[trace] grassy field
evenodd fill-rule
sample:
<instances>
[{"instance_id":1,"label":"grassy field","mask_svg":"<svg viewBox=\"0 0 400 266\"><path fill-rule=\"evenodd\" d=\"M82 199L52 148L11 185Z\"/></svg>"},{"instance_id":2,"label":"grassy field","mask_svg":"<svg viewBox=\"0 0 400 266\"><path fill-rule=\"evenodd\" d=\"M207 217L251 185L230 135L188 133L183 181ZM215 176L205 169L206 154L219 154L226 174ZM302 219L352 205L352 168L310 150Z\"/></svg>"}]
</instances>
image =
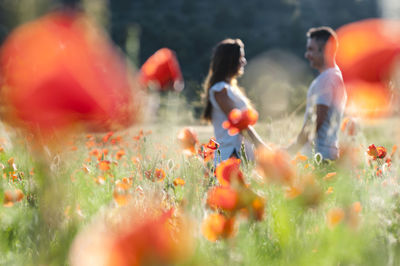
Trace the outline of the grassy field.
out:
<instances>
[{"instance_id":1,"label":"grassy field","mask_svg":"<svg viewBox=\"0 0 400 266\"><path fill-rule=\"evenodd\" d=\"M0 213L0 265L395 265L399 265L400 201L398 178L399 154L391 148L399 141L399 118L358 123L359 129L353 137L341 132L342 147L346 150L343 159L336 163L320 164L316 159L299 156L263 163L264 171L260 171L255 163L241 162L244 183L231 181L229 189L212 203L211 192L222 181L214 177L212 160L207 162L199 155L188 156L183 151L176 135L186 126L171 126L167 120L157 125L141 125L122 132L73 136L48 147L33 145L32 139L3 128L1 142L0 165L2 172L0 195L4 200ZM274 143L277 147L286 146L300 128L302 118L286 118L281 120L260 123L255 127L266 142ZM191 125L201 143L207 143L213 134L211 126ZM387 148L385 159L374 159L365 152L370 144ZM293 170L290 183L278 178L289 168ZM238 200L232 208L232 197L226 196L234 192Z\"/></svg>"}]
</instances>

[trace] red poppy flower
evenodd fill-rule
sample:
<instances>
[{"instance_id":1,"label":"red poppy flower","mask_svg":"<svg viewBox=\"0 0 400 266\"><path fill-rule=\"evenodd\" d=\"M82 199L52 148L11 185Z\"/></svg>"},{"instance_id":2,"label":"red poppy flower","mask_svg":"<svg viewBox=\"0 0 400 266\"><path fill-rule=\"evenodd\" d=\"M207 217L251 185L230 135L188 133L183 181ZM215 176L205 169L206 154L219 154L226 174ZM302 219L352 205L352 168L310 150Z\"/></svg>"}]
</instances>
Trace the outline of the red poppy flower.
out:
<instances>
[{"instance_id":1,"label":"red poppy flower","mask_svg":"<svg viewBox=\"0 0 400 266\"><path fill-rule=\"evenodd\" d=\"M295 177L295 171L291 162L290 157L285 151L281 150L272 150L264 148L260 148L256 150L256 162L258 168L265 178L271 181L291 185Z\"/></svg>"},{"instance_id":2,"label":"red poppy flower","mask_svg":"<svg viewBox=\"0 0 400 266\"><path fill-rule=\"evenodd\" d=\"M346 112L355 116L370 118L377 117L381 117L390 114L391 110L389 109L390 105L391 94L387 86L381 83L377 83L367 82L360 80L350 80L345 83L348 99L347 103Z\"/></svg>"},{"instance_id":3,"label":"red poppy flower","mask_svg":"<svg viewBox=\"0 0 400 266\"><path fill-rule=\"evenodd\" d=\"M316 206L320 203L323 196L323 192L319 184L314 176L310 174L307 174L302 176L298 176L286 190L285 193L286 198L293 199L299 197L302 204L308 207L312 207Z\"/></svg>"},{"instance_id":4,"label":"red poppy flower","mask_svg":"<svg viewBox=\"0 0 400 266\"><path fill-rule=\"evenodd\" d=\"M83 13L71 11L59 11L47 15L37 20L23 25L12 32L1 47L0 56L0 74L2 78L2 85L1 97L5 115L10 123L25 125L32 129L38 126L43 131L68 127L78 123L89 130L103 131L130 126L138 117L138 109L142 101L139 99L141 94L133 89L129 70L123 58L116 51L107 37L86 18Z\"/></svg>"},{"instance_id":5,"label":"red poppy flower","mask_svg":"<svg viewBox=\"0 0 400 266\"><path fill-rule=\"evenodd\" d=\"M400 30L400 22L398 21L379 19L368 19L345 25L337 30L338 40L339 38L340 48L337 53L336 59L342 71L345 80L356 79L360 79L369 82L380 82L389 77L394 61L400 50L400 37L395 34L389 34Z\"/></svg>"},{"instance_id":6,"label":"red poppy flower","mask_svg":"<svg viewBox=\"0 0 400 266\"><path fill-rule=\"evenodd\" d=\"M13 205L14 203L19 202L23 199L24 195L22 191L19 189L16 189L12 190L6 190L4 193L4 206L9 207Z\"/></svg>"},{"instance_id":7,"label":"red poppy flower","mask_svg":"<svg viewBox=\"0 0 400 266\"><path fill-rule=\"evenodd\" d=\"M357 132L357 125L354 119L347 117L343 119L341 127L341 131L350 136L355 136Z\"/></svg>"},{"instance_id":8,"label":"red poppy flower","mask_svg":"<svg viewBox=\"0 0 400 266\"><path fill-rule=\"evenodd\" d=\"M264 216L265 200L264 198L260 197L256 197L251 203L251 208L250 206L251 213L252 213L255 220L260 221L262 220Z\"/></svg>"},{"instance_id":9,"label":"red poppy flower","mask_svg":"<svg viewBox=\"0 0 400 266\"><path fill-rule=\"evenodd\" d=\"M90 224L78 233L73 242L69 254L69 265L76 266L84 265L125 266L154 265L174 265L182 263L193 254L194 248L193 228L189 219L186 218L183 213L171 209L167 212L159 208L159 202L151 204L151 202L157 199L154 198L150 201L139 201L134 205L129 205L123 208L113 208L102 214L96 215ZM121 219L107 219L105 213L111 213Z\"/></svg>"},{"instance_id":10,"label":"red poppy flower","mask_svg":"<svg viewBox=\"0 0 400 266\"><path fill-rule=\"evenodd\" d=\"M117 151L116 155L115 155L117 160L119 160L125 155L125 151L122 149L118 151Z\"/></svg>"},{"instance_id":11,"label":"red poppy flower","mask_svg":"<svg viewBox=\"0 0 400 266\"><path fill-rule=\"evenodd\" d=\"M202 144L199 148L198 153L204 160L204 162L207 162L213 159L214 157L214 150L207 148L208 147L204 144Z\"/></svg>"},{"instance_id":12,"label":"red poppy flower","mask_svg":"<svg viewBox=\"0 0 400 266\"><path fill-rule=\"evenodd\" d=\"M162 181L165 179L166 175L165 171L164 170L160 168L156 168L154 171L153 175L152 177L152 172L151 170L145 171L145 174L146 178L150 179L150 180L154 181L154 179L161 182Z\"/></svg>"},{"instance_id":13,"label":"red poppy flower","mask_svg":"<svg viewBox=\"0 0 400 266\"><path fill-rule=\"evenodd\" d=\"M214 137L210 138L210 139L207 145L206 146L207 148L212 150L216 150L218 149L220 144L216 141Z\"/></svg>"},{"instance_id":14,"label":"red poppy flower","mask_svg":"<svg viewBox=\"0 0 400 266\"><path fill-rule=\"evenodd\" d=\"M106 181L106 178L102 176L98 176L98 177L94 179L95 182L100 185L104 185Z\"/></svg>"},{"instance_id":15,"label":"red poppy flower","mask_svg":"<svg viewBox=\"0 0 400 266\"><path fill-rule=\"evenodd\" d=\"M154 54L145 62L141 68L140 79L143 85L147 87L153 85L155 85L158 90L163 91L170 89L177 91L181 91L183 88L183 80L181 71L179 65L178 61L174 52L167 48L162 48Z\"/></svg>"},{"instance_id":16,"label":"red poppy flower","mask_svg":"<svg viewBox=\"0 0 400 266\"><path fill-rule=\"evenodd\" d=\"M285 189L285 197L289 199L293 199L297 197L302 193L301 188L300 188L296 186L290 186Z\"/></svg>"},{"instance_id":17,"label":"red poppy flower","mask_svg":"<svg viewBox=\"0 0 400 266\"><path fill-rule=\"evenodd\" d=\"M193 155L196 154L196 146L198 142L198 140L196 132L191 128L183 128L178 134L178 135L177 139L185 154L189 155Z\"/></svg>"},{"instance_id":18,"label":"red poppy flower","mask_svg":"<svg viewBox=\"0 0 400 266\"><path fill-rule=\"evenodd\" d=\"M374 158L374 159L379 158L381 159L385 157L387 153L386 148L385 148L382 146L375 147L375 146L376 145L372 144L368 147L367 154L369 155Z\"/></svg>"},{"instance_id":19,"label":"red poppy flower","mask_svg":"<svg viewBox=\"0 0 400 266\"><path fill-rule=\"evenodd\" d=\"M348 95L348 110L353 111L355 115L380 116L387 114L389 111L390 91L388 83L395 67L396 59L400 53L400 39L399 34L392 34L400 30L400 21L377 19L368 19L345 25L338 29L337 33L340 46L337 53L336 60L342 72Z\"/></svg>"},{"instance_id":20,"label":"red poppy flower","mask_svg":"<svg viewBox=\"0 0 400 266\"><path fill-rule=\"evenodd\" d=\"M235 135L239 133L241 131L248 128L248 126L253 125L257 122L258 118L258 112L253 109L244 109L246 110L233 109L230 113L228 117L228 120L223 122L222 127L223 125L223 128L227 129L229 134L231 135Z\"/></svg>"},{"instance_id":21,"label":"red poppy flower","mask_svg":"<svg viewBox=\"0 0 400 266\"><path fill-rule=\"evenodd\" d=\"M115 186L113 194L114 201L120 206L123 206L127 204L132 197L129 192L129 188L130 189L132 185L132 181L129 179L125 177L121 179L123 180L118 180L115 182Z\"/></svg>"},{"instance_id":22,"label":"red poppy flower","mask_svg":"<svg viewBox=\"0 0 400 266\"><path fill-rule=\"evenodd\" d=\"M222 162L216 167L216 171L215 171L217 179L222 186L228 186L234 183L244 184L243 174L240 169L240 159L232 158L229 159Z\"/></svg>"},{"instance_id":23,"label":"red poppy flower","mask_svg":"<svg viewBox=\"0 0 400 266\"><path fill-rule=\"evenodd\" d=\"M101 154L100 153L98 149L93 149L95 150L91 150L89 153L89 155L91 155L97 157Z\"/></svg>"},{"instance_id":24,"label":"red poppy flower","mask_svg":"<svg viewBox=\"0 0 400 266\"><path fill-rule=\"evenodd\" d=\"M397 149L397 145L393 145L392 150L390 154L391 157L396 153Z\"/></svg>"},{"instance_id":25,"label":"red poppy flower","mask_svg":"<svg viewBox=\"0 0 400 266\"><path fill-rule=\"evenodd\" d=\"M334 208L330 210L329 210L326 217L327 219L327 221L328 227L332 229L338 225L345 217L345 213L343 209L341 208Z\"/></svg>"},{"instance_id":26,"label":"red poppy flower","mask_svg":"<svg viewBox=\"0 0 400 266\"><path fill-rule=\"evenodd\" d=\"M166 174L164 170L162 169L157 168L156 170L155 168L155 172L154 175L158 181L160 181L164 180L164 179L166 176Z\"/></svg>"},{"instance_id":27,"label":"red poppy flower","mask_svg":"<svg viewBox=\"0 0 400 266\"><path fill-rule=\"evenodd\" d=\"M329 172L331 173L327 173L323 178L324 181L328 181L333 179L337 174L336 172Z\"/></svg>"},{"instance_id":28,"label":"red poppy flower","mask_svg":"<svg viewBox=\"0 0 400 266\"><path fill-rule=\"evenodd\" d=\"M111 137L112 135L113 137L114 132L111 131L107 133L102 139L103 143L107 143L108 141Z\"/></svg>"},{"instance_id":29,"label":"red poppy flower","mask_svg":"<svg viewBox=\"0 0 400 266\"><path fill-rule=\"evenodd\" d=\"M123 140L122 136L117 136L113 138L112 138L110 142L111 142L112 145L116 145L120 143L121 141L122 140Z\"/></svg>"},{"instance_id":30,"label":"red poppy flower","mask_svg":"<svg viewBox=\"0 0 400 266\"><path fill-rule=\"evenodd\" d=\"M214 213L210 215L203 221L202 228L202 232L204 237L210 241L215 242L216 240L229 238L233 237L236 231L235 228L235 219L233 218L227 218L221 214L215 213Z\"/></svg>"},{"instance_id":31,"label":"red poppy flower","mask_svg":"<svg viewBox=\"0 0 400 266\"><path fill-rule=\"evenodd\" d=\"M121 266L130 265L171 265L177 263L184 257L191 253L191 245L188 234L187 225L185 221L180 217L173 217L174 210L167 211L158 217L148 217L126 229L123 233L118 234L111 246L110 255L109 259L105 265Z\"/></svg>"},{"instance_id":32,"label":"red poppy flower","mask_svg":"<svg viewBox=\"0 0 400 266\"><path fill-rule=\"evenodd\" d=\"M138 134L138 135L135 136L134 135L133 140L138 141L144 136L143 130L140 130Z\"/></svg>"},{"instance_id":33,"label":"red poppy flower","mask_svg":"<svg viewBox=\"0 0 400 266\"><path fill-rule=\"evenodd\" d=\"M296 157L292 160L292 164L296 165L296 164L300 162L304 162L308 160L308 157L304 155L303 155L298 152L296 155Z\"/></svg>"},{"instance_id":34,"label":"red poppy flower","mask_svg":"<svg viewBox=\"0 0 400 266\"><path fill-rule=\"evenodd\" d=\"M385 148L382 146L378 146L377 148L378 154L377 158L381 158L381 159L385 157L387 153L386 148Z\"/></svg>"},{"instance_id":35,"label":"red poppy flower","mask_svg":"<svg viewBox=\"0 0 400 266\"><path fill-rule=\"evenodd\" d=\"M238 193L234 190L228 187L214 187L209 190L207 200L207 205L212 209L216 210L221 209L227 211L233 211L237 208L238 200L239 202L239 197Z\"/></svg>"},{"instance_id":36,"label":"red poppy flower","mask_svg":"<svg viewBox=\"0 0 400 266\"><path fill-rule=\"evenodd\" d=\"M99 169L103 171L107 171L111 169L110 166L111 162L106 160L103 160L99 162L98 165Z\"/></svg>"},{"instance_id":37,"label":"red poppy flower","mask_svg":"<svg viewBox=\"0 0 400 266\"><path fill-rule=\"evenodd\" d=\"M175 178L173 182L174 186L184 186L185 184L186 183L184 179L180 178Z\"/></svg>"},{"instance_id":38,"label":"red poppy flower","mask_svg":"<svg viewBox=\"0 0 400 266\"><path fill-rule=\"evenodd\" d=\"M128 204L132 197L132 196L128 191L121 189L120 189L117 187L116 187L113 192L113 198L115 202L118 206L124 206Z\"/></svg>"}]
</instances>

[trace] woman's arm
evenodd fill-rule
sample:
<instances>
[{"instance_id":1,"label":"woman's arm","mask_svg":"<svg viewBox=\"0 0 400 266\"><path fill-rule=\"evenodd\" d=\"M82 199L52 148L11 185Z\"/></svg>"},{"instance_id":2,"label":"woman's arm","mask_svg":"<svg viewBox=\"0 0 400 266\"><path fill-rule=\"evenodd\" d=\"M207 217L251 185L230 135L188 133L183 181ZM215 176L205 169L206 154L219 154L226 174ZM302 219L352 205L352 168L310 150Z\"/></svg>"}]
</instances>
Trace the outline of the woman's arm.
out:
<instances>
[{"instance_id":1,"label":"woman's arm","mask_svg":"<svg viewBox=\"0 0 400 266\"><path fill-rule=\"evenodd\" d=\"M266 144L265 144L254 128L252 126L248 126L248 128L242 132L243 135L252 141L252 142L257 148L261 146L268 149L272 149Z\"/></svg>"},{"instance_id":2,"label":"woman's arm","mask_svg":"<svg viewBox=\"0 0 400 266\"><path fill-rule=\"evenodd\" d=\"M228 118L230 112L235 108L236 108L235 105L229 96L226 88L225 88L220 91L216 92L214 92L214 96L216 101L221 109L225 114Z\"/></svg>"}]
</instances>

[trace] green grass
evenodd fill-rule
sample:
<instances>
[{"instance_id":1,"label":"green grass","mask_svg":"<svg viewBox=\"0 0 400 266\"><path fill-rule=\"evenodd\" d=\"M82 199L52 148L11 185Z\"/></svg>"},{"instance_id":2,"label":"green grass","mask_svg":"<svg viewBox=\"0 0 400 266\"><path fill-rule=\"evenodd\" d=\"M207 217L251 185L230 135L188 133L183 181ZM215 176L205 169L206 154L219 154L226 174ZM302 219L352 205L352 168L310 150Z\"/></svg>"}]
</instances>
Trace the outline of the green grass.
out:
<instances>
[{"instance_id":1,"label":"green grass","mask_svg":"<svg viewBox=\"0 0 400 266\"><path fill-rule=\"evenodd\" d=\"M390 154L392 145L398 143L398 136L395 130L398 119L389 119L371 124L364 123L357 136L349 140L353 145L362 149L359 155L360 165L348 167L343 164L318 165L311 159L296 165L298 173L310 172L310 168L304 170L306 163L314 165L317 184L321 191L320 201L313 206L306 205L301 196L292 200L285 198L285 187L261 182L252 165L243 168L246 181L257 194L266 198L265 215L262 221L256 222L243 218L238 219L238 230L234 238L210 242L201 235L201 224L207 213L212 213L205 203L208 189L216 182L212 177L204 177L205 166L199 157L186 158L181 152L175 136L183 126L151 125L138 126L127 131L115 133L112 137L121 136L121 141L114 145L109 143L103 144L101 140L104 135L93 135L97 149L108 149L109 153L102 158L111 161L111 169L107 172L100 171L96 157L91 156L92 161L86 161L92 148L86 148L87 136L74 136L71 144L67 141L49 154L32 153L29 143L15 133L3 130L4 142L4 151L0 153L0 161L4 166L0 186L0 197L4 197L5 190L20 188L25 195L22 201L11 207L0 206L0 265L67 265L71 245L79 232L96 221L99 214L106 213L115 219L114 212L119 209L113 198L116 181L131 177L132 183L129 193L132 205L154 201L157 197L168 207L180 208L192 222L191 234L195 245L193 253L180 263L184 265L399 265L400 202L398 178L399 155L395 153L390 171L384 171L383 176L376 176L374 168L368 165L365 150L369 144L384 145ZM301 118L287 118L282 120L260 123L255 127L266 141L283 147L296 136L301 124ZM345 219L333 228L328 228L326 215L330 209L337 207L345 209L358 200L362 204L362 210L357 228L352 228ZM194 130L198 133L200 142L205 142L213 135L211 126L193 125ZM152 171L158 167L165 171L167 177L161 182L154 182L146 178L145 171ZM13 156L17 168L15 181L8 174L13 171L7 161ZM132 140L141 128L153 131L139 140ZM173 180L177 177L183 178L187 183L181 187L174 187ZM323 177L334 170L338 174L330 181L324 181ZM119 161L114 156L119 149L124 149L125 154ZM97 184L94 180L100 176L106 177L104 184ZM334 193L325 193L330 186ZM136 189L140 186L144 196ZM131 158L138 158L137 164ZM29 174L34 167L34 175Z\"/></svg>"}]
</instances>

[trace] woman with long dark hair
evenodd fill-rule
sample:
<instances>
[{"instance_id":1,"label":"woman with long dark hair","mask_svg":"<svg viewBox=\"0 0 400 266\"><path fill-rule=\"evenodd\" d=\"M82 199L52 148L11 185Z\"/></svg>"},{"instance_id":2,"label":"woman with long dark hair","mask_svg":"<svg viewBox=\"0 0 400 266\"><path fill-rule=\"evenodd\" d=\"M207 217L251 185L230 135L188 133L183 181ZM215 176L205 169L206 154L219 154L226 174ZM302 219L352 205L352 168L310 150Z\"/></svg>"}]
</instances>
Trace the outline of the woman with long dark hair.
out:
<instances>
[{"instance_id":1,"label":"woman with long dark hair","mask_svg":"<svg viewBox=\"0 0 400 266\"><path fill-rule=\"evenodd\" d=\"M237 78L243 74L246 61L243 42L239 39L226 39L217 44L214 50L210 65L209 72L204 84L206 107L203 116L204 119L212 122L214 129L216 140L220 145L220 158L216 157L216 162L222 161L232 157L240 157L241 148L243 142L245 146L246 157L251 160L254 157L252 143L256 146L265 145L252 126L250 126L238 134L233 136L229 135L228 130L222 127L222 123L227 120L230 112L235 108L242 110L247 109L251 107L250 102L237 85Z\"/></svg>"}]
</instances>

